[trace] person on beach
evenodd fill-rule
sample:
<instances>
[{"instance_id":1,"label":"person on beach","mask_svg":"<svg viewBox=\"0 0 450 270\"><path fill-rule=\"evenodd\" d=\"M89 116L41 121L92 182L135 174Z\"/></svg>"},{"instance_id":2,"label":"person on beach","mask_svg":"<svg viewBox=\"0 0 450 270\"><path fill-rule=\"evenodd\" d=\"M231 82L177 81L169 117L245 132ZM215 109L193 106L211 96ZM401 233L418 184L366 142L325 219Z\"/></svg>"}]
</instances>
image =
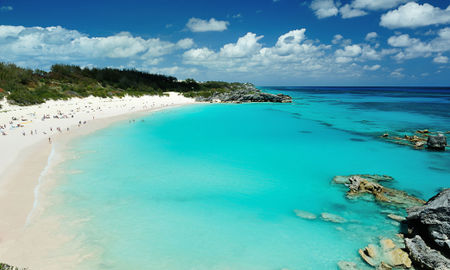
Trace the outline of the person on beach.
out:
<instances>
[{"instance_id":1,"label":"person on beach","mask_svg":"<svg viewBox=\"0 0 450 270\"><path fill-rule=\"evenodd\" d=\"M50 137L49 136L48 140L51 145L52 141Z\"/></svg>"}]
</instances>

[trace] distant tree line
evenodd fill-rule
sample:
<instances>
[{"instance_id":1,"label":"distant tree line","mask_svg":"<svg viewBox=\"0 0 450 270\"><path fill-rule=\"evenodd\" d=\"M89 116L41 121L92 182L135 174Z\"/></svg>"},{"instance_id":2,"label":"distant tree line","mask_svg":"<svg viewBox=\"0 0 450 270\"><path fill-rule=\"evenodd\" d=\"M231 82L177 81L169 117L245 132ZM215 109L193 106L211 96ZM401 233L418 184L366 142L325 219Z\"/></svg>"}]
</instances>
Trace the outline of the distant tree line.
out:
<instances>
[{"instance_id":1,"label":"distant tree line","mask_svg":"<svg viewBox=\"0 0 450 270\"><path fill-rule=\"evenodd\" d=\"M149 95L161 95L165 92L171 91L178 92L190 97L211 95L215 92L231 91L240 88L243 84L212 81L199 83L192 79L187 79L179 82L176 77L157 74L152 74L140 71L129 69L99 68L82 68L78 66L57 64L52 66L50 71L34 70L19 67L14 64L0 63L0 99L6 96L10 103L24 105L39 104L51 99L67 99L73 97L85 97L89 96L108 97L130 95L134 96Z\"/></svg>"}]
</instances>

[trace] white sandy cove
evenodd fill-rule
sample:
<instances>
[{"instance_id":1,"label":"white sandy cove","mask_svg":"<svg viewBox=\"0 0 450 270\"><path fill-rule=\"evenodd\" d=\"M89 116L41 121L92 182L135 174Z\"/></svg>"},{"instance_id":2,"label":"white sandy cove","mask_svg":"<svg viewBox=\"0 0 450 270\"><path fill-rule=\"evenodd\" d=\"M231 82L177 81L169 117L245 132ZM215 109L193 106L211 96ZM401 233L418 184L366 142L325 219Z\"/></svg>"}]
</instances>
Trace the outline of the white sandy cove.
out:
<instances>
[{"instance_id":1,"label":"white sandy cove","mask_svg":"<svg viewBox=\"0 0 450 270\"><path fill-rule=\"evenodd\" d=\"M169 107L194 103L194 99L186 98L176 93L169 93L169 96L153 96L114 98L104 98L90 97L81 99L75 98L65 101L49 101L43 104L23 107L11 105L4 100L0 102L4 106L0 110L0 262L6 263L22 267L29 267L33 270L40 269L69 269L75 261L68 260L66 265L62 268L62 262L55 263L43 257L55 251L46 247L46 242L51 235L49 224L37 226L25 226L28 221L35 216L36 199L42 190L39 183L40 175L48 170L48 160L54 150L55 145L62 144L72 137L88 133L99 128L105 127L111 122L129 117L135 113L153 111Z\"/></svg>"}]
</instances>

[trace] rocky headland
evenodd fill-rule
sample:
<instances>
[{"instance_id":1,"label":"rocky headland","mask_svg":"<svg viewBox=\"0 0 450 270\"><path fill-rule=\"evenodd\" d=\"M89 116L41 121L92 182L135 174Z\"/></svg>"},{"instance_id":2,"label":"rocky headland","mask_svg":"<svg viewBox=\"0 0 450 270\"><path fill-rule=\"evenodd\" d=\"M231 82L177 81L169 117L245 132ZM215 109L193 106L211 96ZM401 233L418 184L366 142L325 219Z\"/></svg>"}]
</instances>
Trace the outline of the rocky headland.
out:
<instances>
[{"instance_id":1,"label":"rocky headland","mask_svg":"<svg viewBox=\"0 0 450 270\"><path fill-rule=\"evenodd\" d=\"M195 101L204 102L208 102L231 103L239 103L262 102L287 103L291 103L292 99L290 96L282 94L276 94L278 95L263 92L252 85L247 83L248 84L243 84L237 89L230 91L221 91L213 92L203 96L197 96Z\"/></svg>"}]
</instances>

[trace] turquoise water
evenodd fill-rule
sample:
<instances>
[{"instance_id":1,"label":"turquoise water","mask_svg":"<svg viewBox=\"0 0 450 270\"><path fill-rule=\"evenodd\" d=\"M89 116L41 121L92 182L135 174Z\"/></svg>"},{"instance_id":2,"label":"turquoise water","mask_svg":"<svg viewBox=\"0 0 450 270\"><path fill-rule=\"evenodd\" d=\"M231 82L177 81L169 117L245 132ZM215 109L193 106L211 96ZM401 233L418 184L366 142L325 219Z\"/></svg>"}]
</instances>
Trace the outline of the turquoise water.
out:
<instances>
[{"instance_id":1,"label":"turquoise water","mask_svg":"<svg viewBox=\"0 0 450 270\"><path fill-rule=\"evenodd\" d=\"M330 184L333 176L366 173L392 175L396 180L390 185L427 199L440 188L450 186L450 154L414 150L382 141L376 136L387 131L401 132L414 128L450 129L449 112L438 106L450 103L450 93L427 96L423 94L377 94L281 89L296 98L293 104L218 104L196 105L163 111L138 119L133 123L123 122L72 142L68 155L74 157L57 168L65 174L51 195L61 203L47 211L61 216L67 231L75 235L83 248L95 254L82 262L80 269L287 269L336 269L339 260L353 261L364 266L357 254L358 249L378 240L380 236L393 237L399 228L380 212L386 209L370 201L345 199L344 188ZM294 208L318 214L325 212L339 215L350 221L341 225L320 220L304 220L294 214ZM436 110L427 111L420 106L426 102L436 104ZM276 93L281 88L271 88Z\"/></svg>"}]
</instances>

